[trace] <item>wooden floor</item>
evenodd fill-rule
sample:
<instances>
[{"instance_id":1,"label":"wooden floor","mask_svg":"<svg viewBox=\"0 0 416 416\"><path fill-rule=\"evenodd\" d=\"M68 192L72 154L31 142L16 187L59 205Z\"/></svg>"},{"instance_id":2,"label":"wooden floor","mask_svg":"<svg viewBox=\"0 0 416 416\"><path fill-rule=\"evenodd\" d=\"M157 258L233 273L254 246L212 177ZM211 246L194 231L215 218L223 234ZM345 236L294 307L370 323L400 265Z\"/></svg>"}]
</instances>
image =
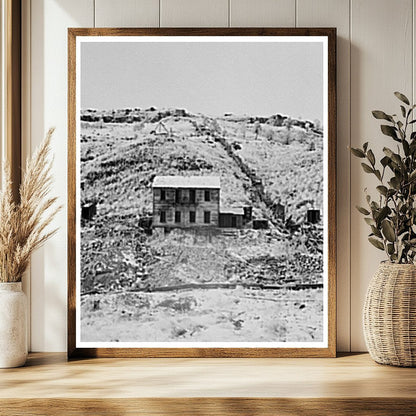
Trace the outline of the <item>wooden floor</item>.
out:
<instances>
[{"instance_id":1,"label":"wooden floor","mask_svg":"<svg viewBox=\"0 0 416 416\"><path fill-rule=\"evenodd\" d=\"M358 415L416 415L416 369L388 367L376 364L365 354L344 355L334 359L91 359L67 362L65 354L33 353L30 357L26 367L15 369L0 370L0 415L75 415L80 414L103 415L233 415Z\"/></svg>"}]
</instances>

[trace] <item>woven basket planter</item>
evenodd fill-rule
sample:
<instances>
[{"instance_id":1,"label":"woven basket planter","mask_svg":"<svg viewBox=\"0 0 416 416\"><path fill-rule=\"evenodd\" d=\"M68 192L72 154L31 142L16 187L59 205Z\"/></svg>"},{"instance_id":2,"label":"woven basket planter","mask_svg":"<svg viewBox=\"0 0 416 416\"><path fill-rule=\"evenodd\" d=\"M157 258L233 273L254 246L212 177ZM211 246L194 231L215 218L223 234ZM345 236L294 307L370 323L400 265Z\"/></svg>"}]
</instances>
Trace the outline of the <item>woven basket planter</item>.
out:
<instances>
[{"instance_id":1,"label":"woven basket planter","mask_svg":"<svg viewBox=\"0 0 416 416\"><path fill-rule=\"evenodd\" d=\"M367 293L364 308L364 334L367 347L372 358L378 363L406 367L416 367L416 265L394 264L386 262L381 264L371 281Z\"/></svg>"}]
</instances>

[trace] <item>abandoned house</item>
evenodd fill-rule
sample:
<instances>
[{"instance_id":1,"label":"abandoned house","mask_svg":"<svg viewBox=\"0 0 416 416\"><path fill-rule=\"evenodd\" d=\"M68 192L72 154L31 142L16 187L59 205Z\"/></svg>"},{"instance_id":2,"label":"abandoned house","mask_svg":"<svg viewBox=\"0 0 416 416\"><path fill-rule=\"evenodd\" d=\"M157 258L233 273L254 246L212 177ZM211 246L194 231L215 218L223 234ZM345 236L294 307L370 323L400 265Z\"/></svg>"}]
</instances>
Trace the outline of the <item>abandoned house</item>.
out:
<instances>
[{"instance_id":1,"label":"abandoned house","mask_svg":"<svg viewBox=\"0 0 416 416\"><path fill-rule=\"evenodd\" d=\"M153 183L153 227L176 228L209 227L219 227L220 185L220 178L212 176L155 176Z\"/></svg>"},{"instance_id":2,"label":"abandoned house","mask_svg":"<svg viewBox=\"0 0 416 416\"><path fill-rule=\"evenodd\" d=\"M252 220L252 207L241 207L220 208L220 178L213 176L156 176L153 182L153 227L176 228L210 227L233 228L241 228L246 224Z\"/></svg>"}]
</instances>

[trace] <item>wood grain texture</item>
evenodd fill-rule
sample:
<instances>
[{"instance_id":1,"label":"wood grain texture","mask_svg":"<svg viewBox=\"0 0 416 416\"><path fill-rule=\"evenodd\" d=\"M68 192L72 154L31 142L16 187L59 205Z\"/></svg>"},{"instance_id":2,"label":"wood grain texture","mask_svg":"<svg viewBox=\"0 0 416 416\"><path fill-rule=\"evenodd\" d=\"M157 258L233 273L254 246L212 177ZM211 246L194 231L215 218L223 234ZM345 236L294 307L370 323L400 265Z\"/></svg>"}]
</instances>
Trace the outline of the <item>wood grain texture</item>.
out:
<instances>
[{"instance_id":1,"label":"wood grain texture","mask_svg":"<svg viewBox=\"0 0 416 416\"><path fill-rule=\"evenodd\" d=\"M295 10L296 0L257 0L254 2L251 0L230 0L230 27L295 27Z\"/></svg>"},{"instance_id":2,"label":"wood grain texture","mask_svg":"<svg viewBox=\"0 0 416 416\"><path fill-rule=\"evenodd\" d=\"M13 398L28 399L32 398L47 399L52 398L75 399L126 399L130 398L195 397L310 398L361 398L384 397L388 399L416 399L416 373L413 369L379 365L372 361L368 354L358 354L342 355L336 358L307 359L295 358L256 358L252 359L234 358L225 360L218 358L193 359L189 358L167 359L162 358L154 359L116 358L84 359L67 361L65 353L31 353L26 367L0 370L0 399Z\"/></svg>"},{"instance_id":3,"label":"wood grain texture","mask_svg":"<svg viewBox=\"0 0 416 416\"><path fill-rule=\"evenodd\" d=\"M336 353L336 29L321 28L311 29L269 29L265 28L259 29L200 29L93 29L80 29L74 28L68 30L68 84L69 88L68 99L68 134L69 138L68 153L68 357L91 357L275 357L334 357ZM123 348L76 348L75 320L76 316L75 270L76 266L76 225L75 184L76 173L75 168L76 141L75 102L76 81L75 72L76 56L75 45L77 36L117 36L115 35L130 36L167 36L172 35L191 36L242 36L277 36L281 35L290 36L328 36L328 103L329 111L328 134L329 139L328 152L328 270L328 348L256 348L149 348L143 349L131 348L127 349Z\"/></svg>"},{"instance_id":4,"label":"wood grain texture","mask_svg":"<svg viewBox=\"0 0 416 416\"><path fill-rule=\"evenodd\" d=\"M382 157L382 147L391 145L391 140L380 132L380 122L372 117L371 111L379 109L393 115L399 111L399 102L393 95L393 91L400 91L411 97L413 85L412 40L413 35L412 24L412 0L391 1L387 0L352 0L351 8L351 145L356 148L368 140L377 158ZM352 158L351 163L351 310L351 349L355 351L366 350L362 332L362 311L369 280L375 272L380 261L386 259L384 253L376 249L367 241L369 230L355 206L366 206L364 188L368 188L369 192L374 195L377 180L362 171L359 160Z\"/></svg>"},{"instance_id":5,"label":"wood grain texture","mask_svg":"<svg viewBox=\"0 0 416 416\"><path fill-rule=\"evenodd\" d=\"M116 1L112 0L95 0L95 27L159 27L159 0L120 0Z\"/></svg>"},{"instance_id":6,"label":"wood grain texture","mask_svg":"<svg viewBox=\"0 0 416 416\"><path fill-rule=\"evenodd\" d=\"M351 241L350 230L350 153L348 149L350 141L350 55L349 0L297 0L297 22L300 27L322 27L333 26L337 28L337 111L338 115L337 122L337 245L337 351L350 351L350 245Z\"/></svg>"},{"instance_id":7,"label":"wood grain texture","mask_svg":"<svg viewBox=\"0 0 416 416\"><path fill-rule=\"evenodd\" d=\"M67 306L67 317L68 345L67 350L69 355L74 351L76 342L75 339L76 335L76 231L76 220L77 216L76 197L76 38L73 34L73 29L69 29L68 32L68 121L68 158L67 162L68 170L68 197L67 201L68 217L68 222L67 226L68 234L68 266L67 273L68 277Z\"/></svg>"},{"instance_id":8,"label":"wood grain texture","mask_svg":"<svg viewBox=\"0 0 416 416\"><path fill-rule=\"evenodd\" d=\"M414 415L416 411L416 372L411 369L383 366L374 363L367 354L344 355L335 359L228 359L93 359L67 362L65 354L41 354L31 354L26 367L16 369L0 370L0 415L23 414L33 415L80 414L125 415L134 414L157 415L308 415Z\"/></svg>"},{"instance_id":9,"label":"wood grain texture","mask_svg":"<svg viewBox=\"0 0 416 416\"><path fill-rule=\"evenodd\" d=\"M314 399L306 398L296 399L274 398L206 398L110 399L64 399L60 398L23 400L19 399L9 399L1 400L0 416L20 415L41 416L54 416L60 413L67 415L76 415L97 414L105 416L135 415L148 416L155 415L178 416L211 416L218 415L239 416L243 415L286 416L360 415L389 416L393 415L412 416L416 413L416 400L412 399L398 400L376 397L368 399Z\"/></svg>"},{"instance_id":10,"label":"wood grain texture","mask_svg":"<svg viewBox=\"0 0 416 416\"><path fill-rule=\"evenodd\" d=\"M212 0L208 1L204 0L160 0L160 27L228 27L228 0Z\"/></svg>"}]
</instances>

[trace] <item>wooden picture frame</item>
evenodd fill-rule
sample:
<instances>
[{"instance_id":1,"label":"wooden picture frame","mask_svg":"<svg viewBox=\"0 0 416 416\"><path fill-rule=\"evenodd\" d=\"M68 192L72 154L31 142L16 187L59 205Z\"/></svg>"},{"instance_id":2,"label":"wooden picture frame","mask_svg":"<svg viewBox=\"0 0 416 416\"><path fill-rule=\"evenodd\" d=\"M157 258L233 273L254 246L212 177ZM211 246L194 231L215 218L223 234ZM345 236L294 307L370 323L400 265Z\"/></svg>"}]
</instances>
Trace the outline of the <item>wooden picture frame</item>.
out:
<instances>
[{"instance_id":1,"label":"wooden picture frame","mask_svg":"<svg viewBox=\"0 0 416 416\"><path fill-rule=\"evenodd\" d=\"M334 357L336 353L336 28L222 28L202 29L198 28L164 29L155 28L147 29L111 29L69 28L68 33L68 82L69 86L68 103L68 316L68 357L244 357ZM326 245L322 256L326 262L326 284L323 284L323 296L326 301L326 314L323 319L323 330L326 335L325 345L317 347L229 347L222 345L218 347L199 346L190 348L168 347L121 347L117 344L110 346L93 345L81 346L77 341L77 313L81 313L77 308L78 296L77 292L78 282L77 270L80 260L77 252L78 224L80 213L77 192L80 186L76 181L79 175L77 161L80 140L78 128L77 87L80 77L77 59L77 41L86 37L98 39L104 37L120 37L124 39L143 36L148 37L208 37L219 37L229 39L243 36L245 40L254 37L285 37L296 40L300 37L318 37L324 39L327 67L323 66L323 72L327 77L327 96L322 98L327 104L327 114L323 114L327 122L323 127L323 136L327 137L326 154L327 165L323 172L328 188L323 190L327 198L325 221L327 228L324 234Z\"/></svg>"}]
</instances>

